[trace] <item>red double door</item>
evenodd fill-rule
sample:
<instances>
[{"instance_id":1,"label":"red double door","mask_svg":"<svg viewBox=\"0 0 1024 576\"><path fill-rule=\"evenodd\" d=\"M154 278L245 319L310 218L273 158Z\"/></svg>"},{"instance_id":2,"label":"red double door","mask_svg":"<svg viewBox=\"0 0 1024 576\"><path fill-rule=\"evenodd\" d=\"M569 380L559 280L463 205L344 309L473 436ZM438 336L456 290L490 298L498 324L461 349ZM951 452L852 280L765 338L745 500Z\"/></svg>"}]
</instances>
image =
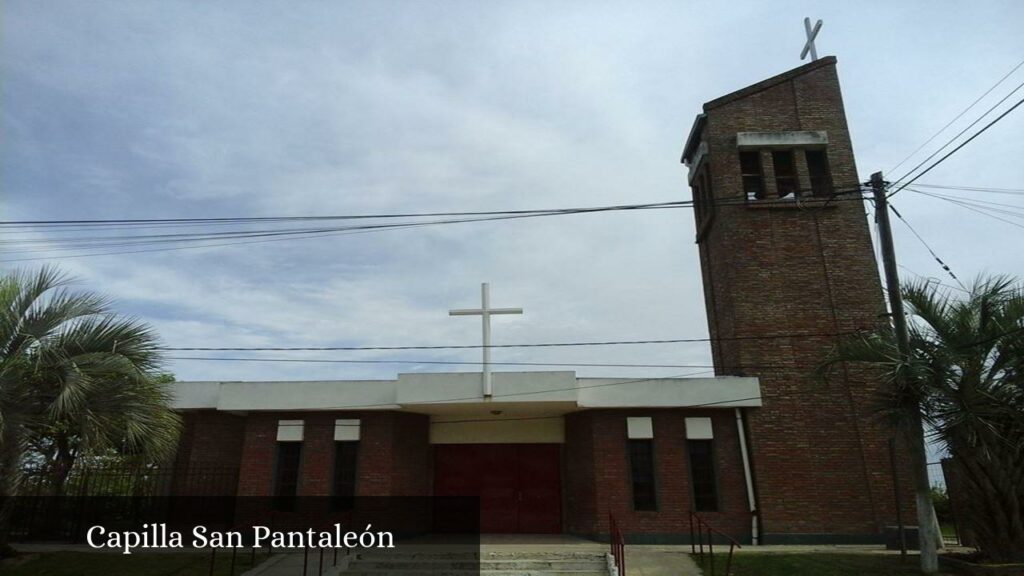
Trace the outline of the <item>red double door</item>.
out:
<instances>
[{"instance_id":1,"label":"red double door","mask_svg":"<svg viewBox=\"0 0 1024 576\"><path fill-rule=\"evenodd\" d=\"M435 477L434 492L436 496L475 496L480 498L480 529L482 533L561 533L560 446L556 444L458 444L460 445L435 445L434 462Z\"/></svg>"}]
</instances>

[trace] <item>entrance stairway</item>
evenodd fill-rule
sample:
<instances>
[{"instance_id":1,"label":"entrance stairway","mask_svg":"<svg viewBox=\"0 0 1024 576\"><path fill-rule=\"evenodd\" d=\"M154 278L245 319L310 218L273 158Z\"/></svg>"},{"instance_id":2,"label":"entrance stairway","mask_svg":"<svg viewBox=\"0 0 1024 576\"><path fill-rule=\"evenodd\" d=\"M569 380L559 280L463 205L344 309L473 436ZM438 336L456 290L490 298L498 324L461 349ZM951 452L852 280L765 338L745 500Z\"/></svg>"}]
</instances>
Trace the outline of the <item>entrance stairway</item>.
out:
<instances>
[{"instance_id":1,"label":"entrance stairway","mask_svg":"<svg viewBox=\"0 0 1024 576\"><path fill-rule=\"evenodd\" d=\"M402 576L466 576L477 573L476 568L479 555L479 575L496 576L609 576L605 554L591 551L531 552L502 551L471 554L456 552L415 552L391 554L385 553L359 553L351 562L347 570L339 574L347 576L380 576L386 574L394 574Z\"/></svg>"}]
</instances>

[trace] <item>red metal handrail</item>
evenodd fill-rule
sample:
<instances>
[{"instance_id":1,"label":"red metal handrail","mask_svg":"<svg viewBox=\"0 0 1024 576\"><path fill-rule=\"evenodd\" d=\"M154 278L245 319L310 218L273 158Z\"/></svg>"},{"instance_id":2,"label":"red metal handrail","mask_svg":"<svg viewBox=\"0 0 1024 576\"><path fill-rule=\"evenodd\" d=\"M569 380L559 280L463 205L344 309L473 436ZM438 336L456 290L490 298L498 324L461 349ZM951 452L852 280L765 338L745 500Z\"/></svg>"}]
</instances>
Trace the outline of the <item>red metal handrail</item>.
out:
<instances>
[{"instance_id":1,"label":"red metal handrail","mask_svg":"<svg viewBox=\"0 0 1024 576\"><path fill-rule=\"evenodd\" d=\"M625 576L625 559L624 540L613 515L609 513L610 544L611 552L618 575L619 576Z\"/></svg>"},{"instance_id":2,"label":"red metal handrail","mask_svg":"<svg viewBox=\"0 0 1024 576\"><path fill-rule=\"evenodd\" d=\"M708 552L707 557L710 561L710 575L715 576L715 567L713 541L713 536L717 534L729 542L730 546L725 568L725 576L729 576L731 572L731 565L734 549L742 547L735 539L715 528L692 510L689 514L690 522L690 537L692 554L698 554L701 565L705 566L704 537L706 533ZM696 527L696 540L694 537Z\"/></svg>"}]
</instances>

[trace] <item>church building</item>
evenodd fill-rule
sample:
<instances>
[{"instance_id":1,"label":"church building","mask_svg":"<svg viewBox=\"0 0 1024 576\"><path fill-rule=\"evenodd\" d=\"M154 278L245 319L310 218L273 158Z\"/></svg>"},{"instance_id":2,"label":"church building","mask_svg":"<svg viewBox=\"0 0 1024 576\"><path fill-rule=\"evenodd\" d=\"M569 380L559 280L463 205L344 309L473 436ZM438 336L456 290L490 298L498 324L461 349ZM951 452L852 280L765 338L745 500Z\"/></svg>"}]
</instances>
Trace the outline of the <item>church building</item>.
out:
<instances>
[{"instance_id":1,"label":"church building","mask_svg":"<svg viewBox=\"0 0 1024 576\"><path fill-rule=\"evenodd\" d=\"M895 472L906 490L911 484L906 469L893 470L888 441L891 434L875 418L877 375L860 366L845 366L823 382L812 373L840 335L879 327L886 313L843 106L834 56L825 57L706 103L694 123L681 155L694 201L696 232L716 376L705 378L583 378L570 371L401 374L391 381L178 382L174 407L183 414L185 425L176 460L175 494L202 493L191 477L214 466L238 471L230 491L239 496L479 496L481 530L486 533L562 533L607 540L610 514L630 543L688 542L691 511L743 543L856 543L881 541L884 527L896 523ZM904 489L905 518L912 518L912 497Z\"/></svg>"}]
</instances>

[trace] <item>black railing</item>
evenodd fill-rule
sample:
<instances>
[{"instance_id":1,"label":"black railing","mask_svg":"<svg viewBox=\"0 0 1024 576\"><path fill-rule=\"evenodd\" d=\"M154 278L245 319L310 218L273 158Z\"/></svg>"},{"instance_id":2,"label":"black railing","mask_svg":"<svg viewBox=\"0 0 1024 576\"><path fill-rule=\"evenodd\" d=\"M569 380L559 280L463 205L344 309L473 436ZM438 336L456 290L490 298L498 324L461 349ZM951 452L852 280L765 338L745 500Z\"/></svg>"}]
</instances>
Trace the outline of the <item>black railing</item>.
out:
<instances>
[{"instance_id":1,"label":"black railing","mask_svg":"<svg viewBox=\"0 0 1024 576\"><path fill-rule=\"evenodd\" d=\"M18 494L14 499L9 535L14 540L79 541L89 521L101 518L106 521L161 518L173 511L167 509L170 496L229 497L236 495L239 471L233 467L200 466L185 470L156 465L109 465L77 466L61 481L43 467L23 470Z\"/></svg>"},{"instance_id":2,"label":"black railing","mask_svg":"<svg viewBox=\"0 0 1024 576\"><path fill-rule=\"evenodd\" d=\"M618 575L619 576L625 576L625 552L624 539L622 534L613 515L609 512L609 520L610 542L611 553Z\"/></svg>"},{"instance_id":3,"label":"black railing","mask_svg":"<svg viewBox=\"0 0 1024 576\"><path fill-rule=\"evenodd\" d=\"M714 536L718 535L730 545L725 567L725 576L731 576L731 566L734 550L742 547L735 539L716 529L696 513L691 511L689 515L690 523L690 537L692 554L697 555L701 564L705 568L710 565L710 575L715 576L716 571L714 545ZM705 535L709 553L705 554Z\"/></svg>"},{"instance_id":4,"label":"black railing","mask_svg":"<svg viewBox=\"0 0 1024 576\"><path fill-rule=\"evenodd\" d=\"M137 497L192 496L233 496L237 491L238 467L214 466L193 466L186 469L177 469L171 466L106 464L104 465L78 466L59 484L46 468L30 468L23 471L20 492L22 496Z\"/></svg>"}]
</instances>

